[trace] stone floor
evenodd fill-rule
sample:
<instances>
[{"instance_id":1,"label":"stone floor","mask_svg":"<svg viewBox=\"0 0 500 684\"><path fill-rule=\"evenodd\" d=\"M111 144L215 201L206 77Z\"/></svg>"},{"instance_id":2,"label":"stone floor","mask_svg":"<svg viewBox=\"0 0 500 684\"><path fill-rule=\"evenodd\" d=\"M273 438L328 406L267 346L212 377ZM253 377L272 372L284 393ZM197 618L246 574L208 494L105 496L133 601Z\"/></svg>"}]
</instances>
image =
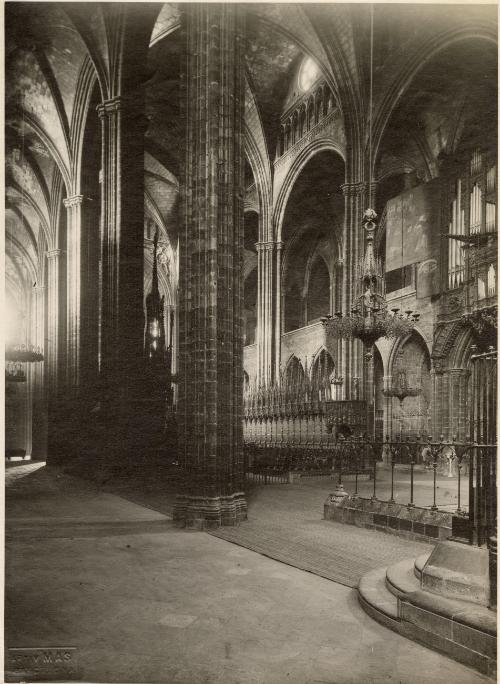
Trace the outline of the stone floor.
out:
<instances>
[{"instance_id":1,"label":"stone floor","mask_svg":"<svg viewBox=\"0 0 500 684\"><path fill-rule=\"evenodd\" d=\"M442 683L471 684L489 681L468 668L397 635L371 620L360 608L354 590L284 564L205 533L177 531L165 515L48 468L24 465L7 470L6 515L6 593L5 630L7 647L75 647L80 679L89 682L153 682L199 684L373 684L377 683L418 684Z\"/></svg>"},{"instance_id":2,"label":"stone floor","mask_svg":"<svg viewBox=\"0 0 500 684\"><path fill-rule=\"evenodd\" d=\"M365 573L378 567L387 566L407 558L415 558L432 550L432 545L407 540L380 532L323 520L323 503L332 489L332 482L327 479L305 478L300 484L260 486L249 493L249 521L236 528L223 527L212 534L286 563L350 587L357 587L359 580ZM346 483L347 490L351 483Z\"/></svg>"}]
</instances>

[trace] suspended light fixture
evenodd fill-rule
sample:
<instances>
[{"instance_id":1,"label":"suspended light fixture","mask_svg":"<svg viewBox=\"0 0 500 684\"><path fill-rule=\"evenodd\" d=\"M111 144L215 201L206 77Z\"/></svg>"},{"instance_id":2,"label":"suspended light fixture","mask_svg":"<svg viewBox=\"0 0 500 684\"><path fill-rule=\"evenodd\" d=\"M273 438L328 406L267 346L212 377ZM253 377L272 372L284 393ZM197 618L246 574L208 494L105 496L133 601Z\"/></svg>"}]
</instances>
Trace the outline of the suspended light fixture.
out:
<instances>
[{"instance_id":1,"label":"suspended light fixture","mask_svg":"<svg viewBox=\"0 0 500 684\"><path fill-rule=\"evenodd\" d=\"M6 361L11 362L23 363L28 362L38 362L43 361L44 357L39 347L36 347L32 345L26 345L23 344L19 345L11 345L6 347L5 352L5 357Z\"/></svg>"},{"instance_id":2,"label":"suspended light fixture","mask_svg":"<svg viewBox=\"0 0 500 684\"><path fill-rule=\"evenodd\" d=\"M26 382L26 374L22 365L21 362L7 361L5 368L5 382Z\"/></svg>"},{"instance_id":3,"label":"suspended light fixture","mask_svg":"<svg viewBox=\"0 0 500 684\"><path fill-rule=\"evenodd\" d=\"M366 237L364 257L358 265L355 284L355 304L350 313L336 312L335 316L327 315L321 319L326 335L335 338L351 338L358 339L364 344L368 357L371 358L371 349L377 340L383 337L396 338L410 334L420 315L409 310L401 313L399 308L394 308L389 311L385 295L385 280L381 262L375 256L373 243L377 225L377 215L374 209L369 208L364 211L363 221ZM371 10L370 41L370 83L369 148L369 205L372 204L372 136L373 86L373 4Z\"/></svg>"},{"instance_id":4,"label":"suspended light fixture","mask_svg":"<svg viewBox=\"0 0 500 684\"><path fill-rule=\"evenodd\" d=\"M364 345L368 353L377 340L383 337L390 338L398 338L410 335L420 315L409 310L401 313L399 308L394 308L389 311L385 296L385 286L382 266L379 260L375 258L373 245L377 216L373 209L367 209L364 214L363 223L366 234L365 256L358 266L357 283L358 295L355 300L355 304L350 313L345 315L341 312L337 312L334 316L329 315L321 319L326 333L333 338L352 338L359 339Z\"/></svg>"}]
</instances>

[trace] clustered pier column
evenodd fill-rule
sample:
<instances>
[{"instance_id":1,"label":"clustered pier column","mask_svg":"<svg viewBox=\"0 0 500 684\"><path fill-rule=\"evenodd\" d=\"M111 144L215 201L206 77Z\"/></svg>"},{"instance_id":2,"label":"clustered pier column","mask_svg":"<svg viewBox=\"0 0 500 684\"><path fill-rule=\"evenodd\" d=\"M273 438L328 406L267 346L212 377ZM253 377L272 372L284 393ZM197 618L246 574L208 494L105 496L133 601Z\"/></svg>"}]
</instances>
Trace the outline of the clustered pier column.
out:
<instances>
[{"instance_id":1,"label":"clustered pier column","mask_svg":"<svg viewBox=\"0 0 500 684\"><path fill-rule=\"evenodd\" d=\"M179 388L179 444L180 460L186 474L185 490L178 496L173 517L179 525L196 528L233 525L246 518L246 502L241 490L243 475L242 442L243 325L242 316L243 278L243 123L244 101L243 58L243 20L241 7L229 4L200 4L186 5L184 20L187 59L183 76L183 103L186 126L186 147L182 202L182 222L180 231Z\"/></svg>"},{"instance_id":2,"label":"clustered pier column","mask_svg":"<svg viewBox=\"0 0 500 684\"><path fill-rule=\"evenodd\" d=\"M126 96L117 96L100 104L98 110L102 128L102 161L100 274L99 365L101 401L101 434L98 452L100 465L108 467L128 461L133 464L142 452L144 438L143 413L146 405L143 361L144 329L143 299L144 183L144 132L146 124L144 113L144 90L137 73L137 81ZM106 446L106 459L101 458L103 442Z\"/></svg>"}]
</instances>

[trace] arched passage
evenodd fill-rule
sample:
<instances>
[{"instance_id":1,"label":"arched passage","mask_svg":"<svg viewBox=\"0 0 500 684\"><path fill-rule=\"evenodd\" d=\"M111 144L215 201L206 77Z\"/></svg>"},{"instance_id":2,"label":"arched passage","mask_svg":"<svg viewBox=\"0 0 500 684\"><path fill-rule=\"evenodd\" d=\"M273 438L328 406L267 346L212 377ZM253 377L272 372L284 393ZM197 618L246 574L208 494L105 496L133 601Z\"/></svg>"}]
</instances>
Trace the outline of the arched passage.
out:
<instances>
[{"instance_id":1,"label":"arched passage","mask_svg":"<svg viewBox=\"0 0 500 684\"><path fill-rule=\"evenodd\" d=\"M330 312L330 288L331 288L329 271L326 263L323 258L318 256L313 262L310 273L306 296L306 325L317 321L328 312Z\"/></svg>"},{"instance_id":2,"label":"arched passage","mask_svg":"<svg viewBox=\"0 0 500 684\"><path fill-rule=\"evenodd\" d=\"M285 209L282 231L282 239L284 246L284 258L282 274L282 282L284 321L284 331L288 332L313 322L331 311L332 285L335 281L335 272L343 226L344 202L341 187L345 176L344 162L337 154L329 150L323 150L314 155L305 165L296 180Z\"/></svg>"},{"instance_id":3,"label":"arched passage","mask_svg":"<svg viewBox=\"0 0 500 684\"><path fill-rule=\"evenodd\" d=\"M302 386L305 376L303 365L296 356L292 356L289 360L286 367L284 375L284 380L285 384L288 389L297 389Z\"/></svg>"},{"instance_id":4,"label":"arched passage","mask_svg":"<svg viewBox=\"0 0 500 684\"><path fill-rule=\"evenodd\" d=\"M331 391L331 377L335 369L335 364L329 352L325 349L321 349L314 359L311 371L311 379L313 391L318 393L320 399L329 400L332 398Z\"/></svg>"}]
</instances>

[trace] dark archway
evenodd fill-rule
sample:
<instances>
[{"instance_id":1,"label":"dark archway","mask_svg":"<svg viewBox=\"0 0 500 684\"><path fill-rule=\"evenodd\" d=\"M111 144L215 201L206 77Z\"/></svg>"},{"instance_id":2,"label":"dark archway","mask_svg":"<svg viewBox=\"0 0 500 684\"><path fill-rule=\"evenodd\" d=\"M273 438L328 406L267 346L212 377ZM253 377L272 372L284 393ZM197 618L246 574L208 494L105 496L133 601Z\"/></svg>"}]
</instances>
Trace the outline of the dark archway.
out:
<instances>
[{"instance_id":1,"label":"dark archway","mask_svg":"<svg viewBox=\"0 0 500 684\"><path fill-rule=\"evenodd\" d=\"M289 197L284 214L282 237L284 243L283 294L284 330L289 332L315 320L330 312L330 273L333 273L343 228L344 200L341 187L345 179L345 169L343 159L331 150L321 150L308 160L296 180Z\"/></svg>"}]
</instances>

